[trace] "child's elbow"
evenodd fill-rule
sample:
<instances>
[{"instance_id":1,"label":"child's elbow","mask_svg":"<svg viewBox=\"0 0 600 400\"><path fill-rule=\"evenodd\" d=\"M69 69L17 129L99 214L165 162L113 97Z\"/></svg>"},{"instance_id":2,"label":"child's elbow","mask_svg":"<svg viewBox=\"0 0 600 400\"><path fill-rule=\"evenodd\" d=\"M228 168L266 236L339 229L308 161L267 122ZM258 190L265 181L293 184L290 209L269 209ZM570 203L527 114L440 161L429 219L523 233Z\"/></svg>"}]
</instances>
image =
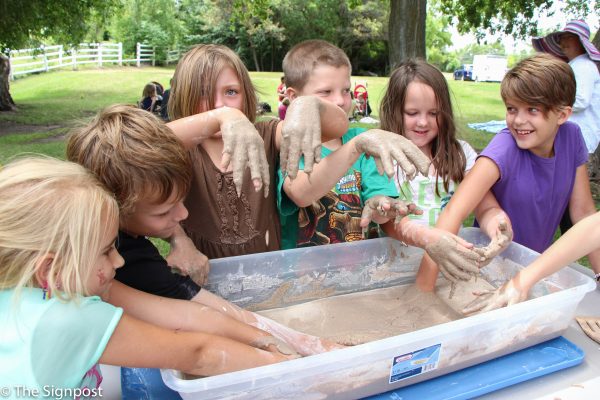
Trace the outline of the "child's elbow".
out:
<instances>
[{"instance_id":1,"label":"child's elbow","mask_svg":"<svg viewBox=\"0 0 600 400\"><path fill-rule=\"evenodd\" d=\"M301 196L293 196L289 198L299 207L302 208L310 206L316 199L313 198L313 196L308 195L305 195Z\"/></svg>"}]
</instances>

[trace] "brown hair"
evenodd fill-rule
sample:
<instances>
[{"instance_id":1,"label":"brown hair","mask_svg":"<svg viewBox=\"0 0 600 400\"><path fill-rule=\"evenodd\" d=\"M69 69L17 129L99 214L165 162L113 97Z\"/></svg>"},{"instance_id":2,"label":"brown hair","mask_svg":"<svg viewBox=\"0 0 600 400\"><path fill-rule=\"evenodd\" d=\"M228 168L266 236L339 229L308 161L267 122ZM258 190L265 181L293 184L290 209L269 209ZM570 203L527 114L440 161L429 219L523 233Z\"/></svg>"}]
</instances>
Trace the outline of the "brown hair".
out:
<instances>
[{"instance_id":1,"label":"brown hair","mask_svg":"<svg viewBox=\"0 0 600 400\"><path fill-rule=\"evenodd\" d=\"M551 110L558 110L566 106L571 106L575 103L576 89L576 83L573 71L569 64L549 54L538 54L521 61L513 68L507 72L501 84L501 96L505 103L510 99L515 99L527 104L540 106L545 116Z\"/></svg>"},{"instance_id":2,"label":"brown hair","mask_svg":"<svg viewBox=\"0 0 600 400\"><path fill-rule=\"evenodd\" d=\"M73 132L68 139L67 148L67 159L80 164L94 173L97 177L117 199L123 218L135 211L136 203L145 196L152 195L157 202L163 202L169 199L176 189L180 199L186 195L191 185L192 167L190 156L184 146L167 125L152 114L128 105L113 105L104 109L86 126Z\"/></svg>"},{"instance_id":3,"label":"brown hair","mask_svg":"<svg viewBox=\"0 0 600 400\"><path fill-rule=\"evenodd\" d=\"M214 109L215 87L218 76L224 68L229 67L234 70L239 79L244 100L242 111L251 122L255 122L257 99L256 91L252 83L247 69L236 53L225 46L212 44L202 44L194 47L190 50L179 60L173 78L168 106L169 119L173 120L197 114L202 107L204 112Z\"/></svg>"},{"instance_id":4,"label":"brown hair","mask_svg":"<svg viewBox=\"0 0 600 400\"><path fill-rule=\"evenodd\" d=\"M298 91L302 90L310 78L313 71L317 66L325 65L338 68L344 66L348 67L350 74L352 69L351 64L345 52L338 47L324 40L307 40L296 45L291 49L287 53L283 60L283 70L287 87L292 87Z\"/></svg>"},{"instance_id":5,"label":"brown hair","mask_svg":"<svg viewBox=\"0 0 600 400\"><path fill-rule=\"evenodd\" d=\"M152 83L147 83L149 84L146 84L143 90L143 93L142 98L157 96L157 90L156 86Z\"/></svg>"},{"instance_id":6,"label":"brown hair","mask_svg":"<svg viewBox=\"0 0 600 400\"><path fill-rule=\"evenodd\" d=\"M460 144L457 139L449 88L446 80L442 73L434 66L422 60L403 61L391 74L386 91L383 97L380 108L381 129L394 132L404 136L404 112L407 90L410 82L420 82L431 87L435 94L438 112L437 116L438 134L432 143L432 162L436 170L436 194L439 195L437 183L439 177L442 177L444 189L448 192L450 181L458 183L463 180L466 166L466 158Z\"/></svg>"}]
</instances>

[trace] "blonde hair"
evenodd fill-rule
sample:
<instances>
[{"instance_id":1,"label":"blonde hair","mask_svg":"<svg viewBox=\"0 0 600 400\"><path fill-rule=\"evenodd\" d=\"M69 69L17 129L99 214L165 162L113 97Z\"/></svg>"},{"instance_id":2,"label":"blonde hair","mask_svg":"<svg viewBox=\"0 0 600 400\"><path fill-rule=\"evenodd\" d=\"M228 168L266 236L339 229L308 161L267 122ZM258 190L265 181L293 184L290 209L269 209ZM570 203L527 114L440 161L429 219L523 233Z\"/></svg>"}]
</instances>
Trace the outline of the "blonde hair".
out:
<instances>
[{"instance_id":1,"label":"blonde hair","mask_svg":"<svg viewBox=\"0 0 600 400\"><path fill-rule=\"evenodd\" d=\"M239 79L244 100L242 111L251 122L255 122L256 116L257 95L247 69L237 54L226 46L211 44L202 44L194 47L181 57L174 73L168 105L168 113L171 121L196 114L201 111L208 111L214 109L215 90L216 82L221 72L228 67L232 68Z\"/></svg>"},{"instance_id":2,"label":"blonde hair","mask_svg":"<svg viewBox=\"0 0 600 400\"><path fill-rule=\"evenodd\" d=\"M438 180L441 176L445 191L449 191L450 181L458 183L463 180L466 166L466 158L457 137L449 88L446 80L440 70L423 60L415 59L402 62L391 74L387 88L382 99L380 109L381 129L404 135L404 112L408 88L411 82L419 82L431 87L435 95L438 113L436 118L438 127L438 135L432 142L432 162L437 172L435 190L439 196Z\"/></svg>"},{"instance_id":3,"label":"blonde hair","mask_svg":"<svg viewBox=\"0 0 600 400\"><path fill-rule=\"evenodd\" d=\"M347 66L351 75L352 67L350 62L344 51L338 47L324 40L307 40L296 45L286 53L282 63L286 86L301 91L309 80L312 73L315 68L322 65L331 66L337 68Z\"/></svg>"},{"instance_id":4,"label":"blonde hair","mask_svg":"<svg viewBox=\"0 0 600 400\"><path fill-rule=\"evenodd\" d=\"M576 83L573 71L569 64L549 54L538 54L520 61L517 65L507 72L501 84L501 95L504 103L513 98L526 104L540 106L545 116L551 110L557 111L566 106L571 106L575 103L576 89Z\"/></svg>"},{"instance_id":5,"label":"blonde hair","mask_svg":"<svg viewBox=\"0 0 600 400\"><path fill-rule=\"evenodd\" d=\"M49 254L53 255L53 260L49 268L47 284L49 289L63 299L73 299L80 295L90 295L86 286L87 279L92 272L103 246L102 239L111 228L116 229L118 221L118 207L116 201L86 169L76 164L42 156L38 158L24 158L10 163L0 170L0 260L0 289L16 288L18 294L23 287L31 287L35 285L36 268L43 257Z\"/></svg>"},{"instance_id":6,"label":"blonde hair","mask_svg":"<svg viewBox=\"0 0 600 400\"><path fill-rule=\"evenodd\" d=\"M113 105L104 109L86 126L73 132L67 140L67 159L82 165L94 173L110 192L114 193L121 209L121 216L126 217L135 211L136 202L151 195L156 202L163 202L169 199L176 190L179 200L186 195L191 185L192 169L191 159L183 144L165 123L152 114L128 105Z\"/></svg>"}]
</instances>

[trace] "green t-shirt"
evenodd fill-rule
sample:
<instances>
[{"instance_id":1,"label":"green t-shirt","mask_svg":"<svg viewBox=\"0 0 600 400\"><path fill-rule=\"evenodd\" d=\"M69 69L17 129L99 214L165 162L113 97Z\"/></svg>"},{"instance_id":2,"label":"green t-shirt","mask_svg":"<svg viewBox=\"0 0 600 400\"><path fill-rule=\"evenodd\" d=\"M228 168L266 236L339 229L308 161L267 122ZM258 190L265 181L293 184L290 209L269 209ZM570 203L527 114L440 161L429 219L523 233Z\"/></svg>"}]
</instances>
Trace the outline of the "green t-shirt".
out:
<instances>
[{"instance_id":1,"label":"green t-shirt","mask_svg":"<svg viewBox=\"0 0 600 400\"><path fill-rule=\"evenodd\" d=\"M78 302L72 301L64 302L54 297L44 301L42 289L24 287L17 302L13 301L14 290L0 290L0 387L8 387L10 392L9 398L30 398L57 397L59 393L68 394L65 390L81 389L85 388L94 389L99 385L101 378L97 364L122 315L122 309L103 302L98 296L81 297Z\"/></svg>"},{"instance_id":2,"label":"green t-shirt","mask_svg":"<svg viewBox=\"0 0 600 400\"><path fill-rule=\"evenodd\" d=\"M283 189L283 175L279 168L278 173L277 203L281 222L282 249L286 249L359 240L363 239L362 230L359 224L364 202L375 195L384 195L397 198L398 194L394 181L385 176L379 175L373 158L367 158L363 153L326 196L322 197L319 201L308 207L300 208L288 198ZM346 143L367 129L361 128L351 128L342 138L342 144ZM326 157L333 152L322 146L322 158ZM301 159L299 168L304 169L304 163Z\"/></svg>"}]
</instances>

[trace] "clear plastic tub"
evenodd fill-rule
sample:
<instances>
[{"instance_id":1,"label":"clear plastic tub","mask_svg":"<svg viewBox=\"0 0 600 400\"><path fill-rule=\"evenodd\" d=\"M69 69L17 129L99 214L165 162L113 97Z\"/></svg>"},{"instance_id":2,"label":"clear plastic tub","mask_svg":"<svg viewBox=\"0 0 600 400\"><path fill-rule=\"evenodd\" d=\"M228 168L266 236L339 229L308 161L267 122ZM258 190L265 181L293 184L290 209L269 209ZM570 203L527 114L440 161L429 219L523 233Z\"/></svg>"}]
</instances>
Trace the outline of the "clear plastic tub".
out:
<instances>
[{"instance_id":1,"label":"clear plastic tub","mask_svg":"<svg viewBox=\"0 0 600 400\"><path fill-rule=\"evenodd\" d=\"M314 399L345 399L358 398L395 389L435 377L525 348L560 335L568 326L578 304L586 293L595 288L594 280L570 268L565 268L536 285L532 291L532 299L516 305L345 349L262 367L194 380L183 380L179 371L161 370L165 384L186 399L274 399L291 398ZM257 310L286 306L329 296L413 283L423 253L421 249L404 246L392 239L377 239L366 241L283 251L222 259L211 262L210 290L246 308ZM513 242L500 256L521 265L512 270L501 269L494 262L481 271L488 282L497 287L521 268L535 259L539 254ZM476 227L461 230L461 236L477 245L486 245L489 240Z\"/></svg>"}]
</instances>

